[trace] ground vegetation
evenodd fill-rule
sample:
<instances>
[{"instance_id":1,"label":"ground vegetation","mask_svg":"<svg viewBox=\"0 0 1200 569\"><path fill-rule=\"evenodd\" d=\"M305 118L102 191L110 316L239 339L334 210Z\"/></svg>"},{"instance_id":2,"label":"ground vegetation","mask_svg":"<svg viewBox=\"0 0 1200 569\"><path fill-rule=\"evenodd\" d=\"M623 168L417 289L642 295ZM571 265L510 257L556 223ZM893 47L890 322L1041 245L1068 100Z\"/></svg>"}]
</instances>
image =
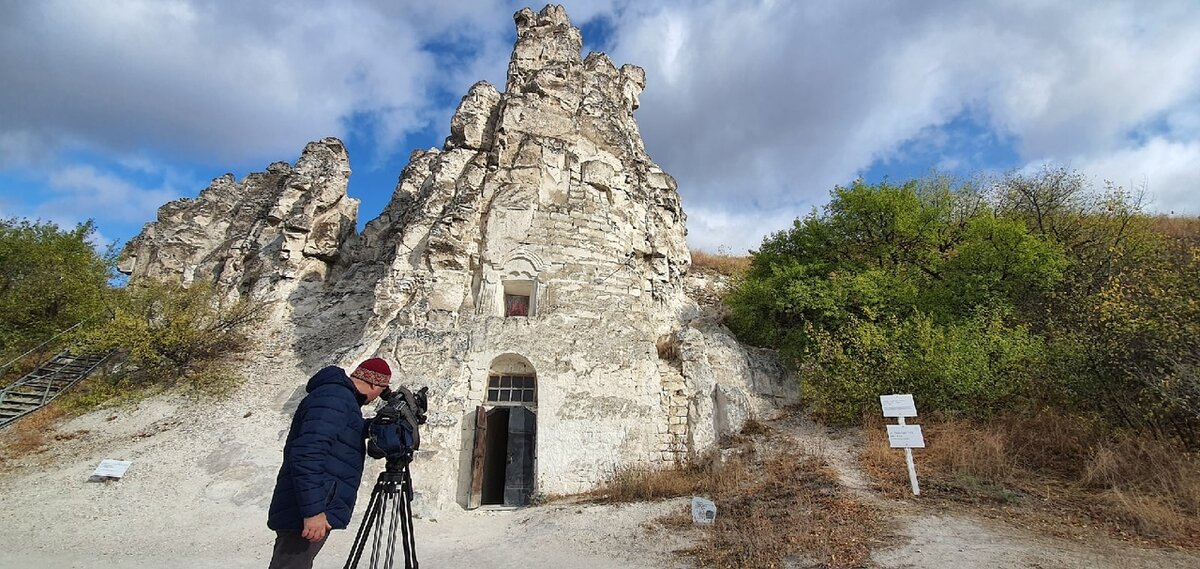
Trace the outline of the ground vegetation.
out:
<instances>
[{"instance_id":1,"label":"ground vegetation","mask_svg":"<svg viewBox=\"0 0 1200 569\"><path fill-rule=\"evenodd\" d=\"M862 459L891 489L908 488L900 453L888 448L879 419L879 394L913 393L927 433L927 448L918 452L932 497L991 501L1080 525L1099 525L1145 539L1197 546L1200 428L1200 219L1146 214L1141 194L1108 184L1096 186L1076 171L1049 168L984 180L964 180L938 176L904 182L857 183L833 189L829 203L765 239L726 297L729 326L746 342L779 349L796 368L813 415L830 424L867 424L870 441Z\"/></svg>"}]
</instances>

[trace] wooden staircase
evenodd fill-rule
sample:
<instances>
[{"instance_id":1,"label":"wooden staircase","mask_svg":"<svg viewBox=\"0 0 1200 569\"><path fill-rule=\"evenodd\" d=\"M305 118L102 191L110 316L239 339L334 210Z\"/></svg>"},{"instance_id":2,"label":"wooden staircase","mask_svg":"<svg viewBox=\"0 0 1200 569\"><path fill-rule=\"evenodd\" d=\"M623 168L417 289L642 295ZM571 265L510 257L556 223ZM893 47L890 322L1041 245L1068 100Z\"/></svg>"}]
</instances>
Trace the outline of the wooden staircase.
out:
<instances>
[{"instance_id":1,"label":"wooden staircase","mask_svg":"<svg viewBox=\"0 0 1200 569\"><path fill-rule=\"evenodd\" d=\"M68 350L64 350L11 385L0 391L0 428L10 425L18 419L46 405L56 397L86 377L99 367L112 354L73 354Z\"/></svg>"}]
</instances>

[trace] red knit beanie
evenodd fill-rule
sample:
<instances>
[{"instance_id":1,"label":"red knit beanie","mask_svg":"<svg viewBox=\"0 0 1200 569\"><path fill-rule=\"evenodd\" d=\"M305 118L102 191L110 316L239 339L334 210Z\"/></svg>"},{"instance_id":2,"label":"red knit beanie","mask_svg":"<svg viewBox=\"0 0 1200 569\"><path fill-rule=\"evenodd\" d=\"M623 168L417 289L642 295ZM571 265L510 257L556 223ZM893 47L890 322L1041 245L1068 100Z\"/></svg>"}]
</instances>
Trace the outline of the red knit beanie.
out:
<instances>
[{"instance_id":1,"label":"red knit beanie","mask_svg":"<svg viewBox=\"0 0 1200 569\"><path fill-rule=\"evenodd\" d=\"M349 377L357 379L378 387L388 387L390 380L391 371L387 362L380 358L371 358L361 363Z\"/></svg>"}]
</instances>

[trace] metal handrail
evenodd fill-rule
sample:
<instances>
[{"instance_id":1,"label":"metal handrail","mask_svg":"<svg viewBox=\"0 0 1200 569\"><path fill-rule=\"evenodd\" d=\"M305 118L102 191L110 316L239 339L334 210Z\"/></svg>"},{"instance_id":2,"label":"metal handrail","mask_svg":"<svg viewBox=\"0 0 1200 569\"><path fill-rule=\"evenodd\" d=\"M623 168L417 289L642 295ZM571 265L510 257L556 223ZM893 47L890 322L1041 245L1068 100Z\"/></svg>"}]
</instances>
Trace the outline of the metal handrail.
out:
<instances>
[{"instance_id":1,"label":"metal handrail","mask_svg":"<svg viewBox=\"0 0 1200 569\"><path fill-rule=\"evenodd\" d=\"M46 381L45 391L41 395L41 400L37 405L6 419L0 419L0 427L5 427L41 408L89 375L112 356L117 350L111 350L105 353L95 355L95 360L86 364L86 368L76 373L74 377L59 385L54 395L49 394L56 381L60 381L64 368L57 369L49 376L38 378ZM0 403L3 403L10 391L24 383L25 377L12 385L0 390ZM54 358L65 356L69 353L64 351ZM81 355L73 358L77 361Z\"/></svg>"},{"instance_id":2,"label":"metal handrail","mask_svg":"<svg viewBox=\"0 0 1200 569\"><path fill-rule=\"evenodd\" d=\"M40 350L50 343L62 336L83 325L88 320L83 320L53 336L37 346L18 356L0 367L0 378L4 377L10 367L27 356Z\"/></svg>"}]
</instances>

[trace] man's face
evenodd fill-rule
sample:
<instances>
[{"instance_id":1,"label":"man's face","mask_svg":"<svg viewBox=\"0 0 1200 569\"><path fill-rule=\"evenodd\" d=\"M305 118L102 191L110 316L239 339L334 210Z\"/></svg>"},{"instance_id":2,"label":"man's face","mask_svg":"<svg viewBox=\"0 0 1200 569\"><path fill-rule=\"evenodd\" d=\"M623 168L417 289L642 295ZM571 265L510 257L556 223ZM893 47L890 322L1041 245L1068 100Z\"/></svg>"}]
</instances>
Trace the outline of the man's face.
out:
<instances>
[{"instance_id":1,"label":"man's face","mask_svg":"<svg viewBox=\"0 0 1200 569\"><path fill-rule=\"evenodd\" d=\"M386 386L377 386L357 378L351 378L354 388L366 398L365 405L373 402L380 397Z\"/></svg>"},{"instance_id":2,"label":"man's face","mask_svg":"<svg viewBox=\"0 0 1200 569\"><path fill-rule=\"evenodd\" d=\"M380 397L386 386L377 386L369 384L366 384L367 390L363 393L367 398L367 403L373 402Z\"/></svg>"}]
</instances>

